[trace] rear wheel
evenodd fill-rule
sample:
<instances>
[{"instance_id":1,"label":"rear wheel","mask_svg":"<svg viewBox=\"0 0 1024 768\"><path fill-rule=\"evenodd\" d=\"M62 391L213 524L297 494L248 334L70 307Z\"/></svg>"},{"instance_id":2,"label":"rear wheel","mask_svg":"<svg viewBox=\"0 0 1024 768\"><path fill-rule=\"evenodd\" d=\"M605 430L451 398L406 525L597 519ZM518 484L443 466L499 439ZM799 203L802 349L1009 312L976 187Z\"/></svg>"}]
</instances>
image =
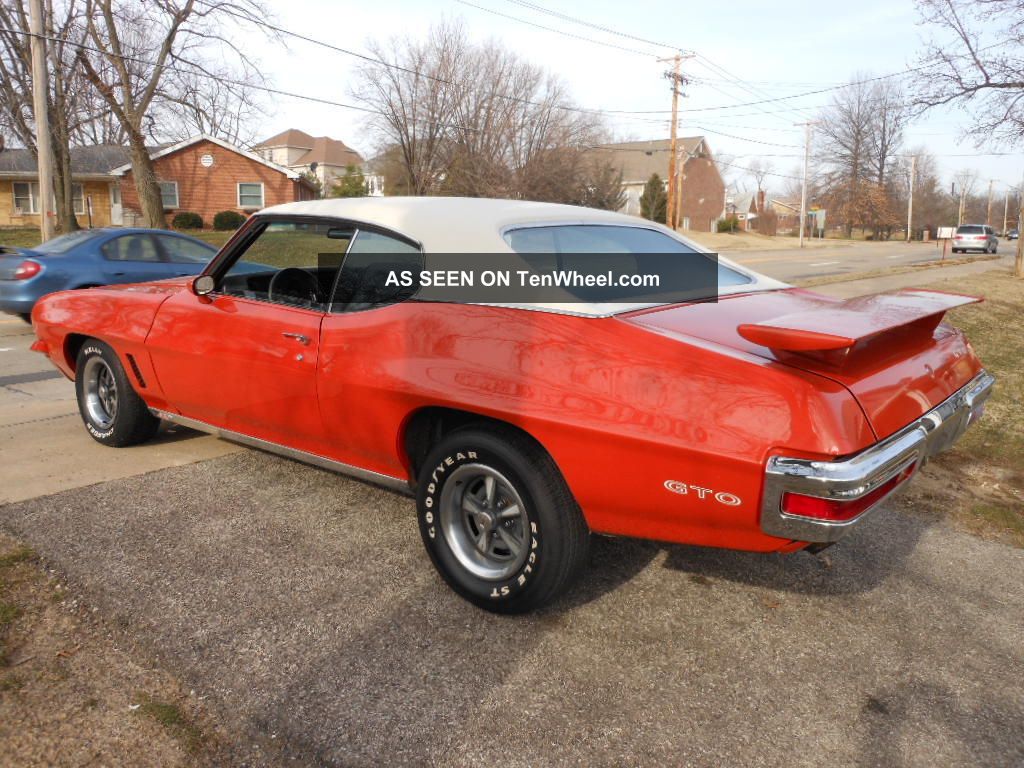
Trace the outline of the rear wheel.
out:
<instances>
[{"instance_id":1,"label":"rear wheel","mask_svg":"<svg viewBox=\"0 0 1024 768\"><path fill-rule=\"evenodd\" d=\"M154 435L159 427L159 419L153 416L132 386L115 352L105 343L90 339L83 344L77 356L75 383L79 409L84 423L91 436L100 443L115 447L127 446L146 441Z\"/></svg>"},{"instance_id":2,"label":"rear wheel","mask_svg":"<svg viewBox=\"0 0 1024 768\"><path fill-rule=\"evenodd\" d=\"M497 613L520 613L540 607L564 592L585 566L589 543L589 530L579 508L551 457L535 441L513 429L487 426L462 428L446 436L428 456L419 474L417 502L421 537L436 568L455 592L480 607Z\"/></svg>"}]
</instances>

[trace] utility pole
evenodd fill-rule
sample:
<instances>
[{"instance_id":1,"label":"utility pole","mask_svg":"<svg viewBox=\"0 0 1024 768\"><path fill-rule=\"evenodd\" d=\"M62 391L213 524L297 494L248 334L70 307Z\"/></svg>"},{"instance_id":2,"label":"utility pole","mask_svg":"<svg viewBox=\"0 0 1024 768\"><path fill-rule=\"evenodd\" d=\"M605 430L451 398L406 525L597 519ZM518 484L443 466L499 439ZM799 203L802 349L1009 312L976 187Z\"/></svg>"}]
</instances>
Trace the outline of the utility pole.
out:
<instances>
[{"instance_id":1,"label":"utility pole","mask_svg":"<svg viewBox=\"0 0 1024 768\"><path fill-rule=\"evenodd\" d=\"M1014 273L1017 278L1024 278L1024 242L1018 237L1017 242L1015 260L1015 268ZM1018 233L1021 224L1024 220L1024 194L1020 194L1018 203L1019 207L1018 216Z\"/></svg>"},{"instance_id":2,"label":"utility pole","mask_svg":"<svg viewBox=\"0 0 1024 768\"><path fill-rule=\"evenodd\" d=\"M41 240L45 242L53 236L53 223L49 213L50 203L53 196L53 164L48 117L48 76L44 32L44 19L42 5L42 0L29 0L30 12L30 43L33 99L38 165L39 208Z\"/></svg>"},{"instance_id":3,"label":"utility pole","mask_svg":"<svg viewBox=\"0 0 1024 768\"><path fill-rule=\"evenodd\" d=\"M958 227L962 225L965 207L965 200L967 185L962 183L960 194L958 213Z\"/></svg>"},{"instance_id":4,"label":"utility pole","mask_svg":"<svg viewBox=\"0 0 1024 768\"><path fill-rule=\"evenodd\" d=\"M802 181L799 235L799 247L802 248L804 244L806 222L807 206L807 183L811 137L811 128L815 123L815 121L809 121L798 125L803 125L805 128L805 140Z\"/></svg>"},{"instance_id":5,"label":"utility pole","mask_svg":"<svg viewBox=\"0 0 1024 768\"><path fill-rule=\"evenodd\" d=\"M1004 236L1008 231L1007 227L1008 223L1008 210L1009 194L1009 190L1007 190L1005 195L1004 206L1004 211L1003 224L1001 232Z\"/></svg>"},{"instance_id":6,"label":"utility pole","mask_svg":"<svg viewBox=\"0 0 1024 768\"><path fill-rule=\"evenodd\" d=\"M906 242L911 242L912 238L912 223L913 201L916 172L916 155L912 155L911 159L909 185L907 223Z\"/></svg>"},{"instance_id":7,"label":"utility pole","mask_svg":"<svg viewBox=\"0 0 1024 768\"><path fill-rule=\"evenodd\" d=\"M993 195L993 189L994 179L989 179L988 199L987 204L986 225L991 227L991 214Z\"/></svg>"},{"instance_id":8,"label":"utility pole","mask_svg":"<svg viewBox=\"0 0 1024 768\"><path fill-rule=\"evenodd\" d=\"M666 225L674 231L678 226L676 202L677 190L677 175L678 171L677 144L678 109L679 90L682 78L681 72L682 53L677 53L669 59L659 59L660 62L673 61L673 70L664 74L671 82L672 94L669 162L667 184Z\"/></svg>"}]
</instances>

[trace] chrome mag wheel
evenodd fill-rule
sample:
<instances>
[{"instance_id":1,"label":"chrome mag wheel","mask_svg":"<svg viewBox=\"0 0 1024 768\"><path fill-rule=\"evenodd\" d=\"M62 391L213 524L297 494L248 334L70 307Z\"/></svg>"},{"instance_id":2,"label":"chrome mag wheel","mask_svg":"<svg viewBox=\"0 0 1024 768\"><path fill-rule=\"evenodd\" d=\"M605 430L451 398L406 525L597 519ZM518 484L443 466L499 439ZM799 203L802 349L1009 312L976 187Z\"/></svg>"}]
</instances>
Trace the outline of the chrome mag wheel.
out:
<instances>
[{"instance_id":1,"label":"chrome mag wheel","mask_svg":"<svg viewBox=\"0 0 1024 768\"><path fill-rule=\"evenodd\" d=\"M520 495L506 477L493 468L480 464L467 464L456 468L443 486L439 507L439 523L444 536L452 552L462 566L479 578L497 581L511 578L525 562L530 550L530 524Z\"/></svg>"},{"instance_id":2,"label":"chrome mag wheel","mask_svg":"<svg viewBox=\"0 0 1024 768\"><path fill-rule=\"evenodd\" d=\"M117 416L118 402L118 394L116 382L112 369L104 359L98 355L89 357L82 374L85 387L85 403L88 414L96 427L102 430L110 428Z\"/></svg>"}]
</instances>

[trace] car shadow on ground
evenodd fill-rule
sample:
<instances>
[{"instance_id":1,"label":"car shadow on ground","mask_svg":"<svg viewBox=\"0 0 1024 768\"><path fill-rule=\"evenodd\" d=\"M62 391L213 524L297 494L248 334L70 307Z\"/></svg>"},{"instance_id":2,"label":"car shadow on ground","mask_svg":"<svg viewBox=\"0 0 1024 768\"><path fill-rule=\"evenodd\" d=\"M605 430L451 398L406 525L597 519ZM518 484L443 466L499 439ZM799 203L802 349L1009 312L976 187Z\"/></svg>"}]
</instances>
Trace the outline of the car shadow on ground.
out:
<instances>
[{"instance_id":1,"label":"car shadow on ground","mask_svg":"<svg viewBox=\"0 0 1024 768\"><path fill-rule=\"evenodd\" d=\"M562 611L586 604L627 583L664 552L664 568L688 574L693 582L708 585L717 580L793 593L813 595L836 595L868 592L902 569L924 531L933 524L925 517L903 515L890 507L875 511L870 520L836 544L817 554L801 551L789 554L750 552L598 536L593 537L590 564L571 594L555 605Z\"/></svg>"},{"instance_id":2,"label":"car shadow on ground","mask_svg":"<svg viewBox=\"0 0 1024 768\"><path fill-rule=\"evenodd\" d=\"M171 444L205 436L205 433L182 426L162 422L159 430L156 436L144 444L148 446L164 444Z\"/></svg>"}]
</instances>

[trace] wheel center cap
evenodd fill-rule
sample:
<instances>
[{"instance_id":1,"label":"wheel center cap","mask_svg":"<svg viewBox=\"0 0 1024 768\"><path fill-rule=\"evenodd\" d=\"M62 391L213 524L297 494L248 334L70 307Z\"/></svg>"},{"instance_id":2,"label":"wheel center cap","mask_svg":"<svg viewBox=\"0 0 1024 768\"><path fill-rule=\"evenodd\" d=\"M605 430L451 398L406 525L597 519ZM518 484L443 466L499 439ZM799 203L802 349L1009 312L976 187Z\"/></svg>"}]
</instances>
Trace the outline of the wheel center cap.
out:
<instances>
[{"instance_id":1,"label":"wheel center cap","mask_svg":"<svg viewBox=\"0 0 1024 768\"><path fill-rule=\"evenodd\" d=\"M490 513L486 511L481 511L475 514L475 520L478 527L482 530L489 531L494 528L496 518Z\"/></svg>"}]
</instances>

